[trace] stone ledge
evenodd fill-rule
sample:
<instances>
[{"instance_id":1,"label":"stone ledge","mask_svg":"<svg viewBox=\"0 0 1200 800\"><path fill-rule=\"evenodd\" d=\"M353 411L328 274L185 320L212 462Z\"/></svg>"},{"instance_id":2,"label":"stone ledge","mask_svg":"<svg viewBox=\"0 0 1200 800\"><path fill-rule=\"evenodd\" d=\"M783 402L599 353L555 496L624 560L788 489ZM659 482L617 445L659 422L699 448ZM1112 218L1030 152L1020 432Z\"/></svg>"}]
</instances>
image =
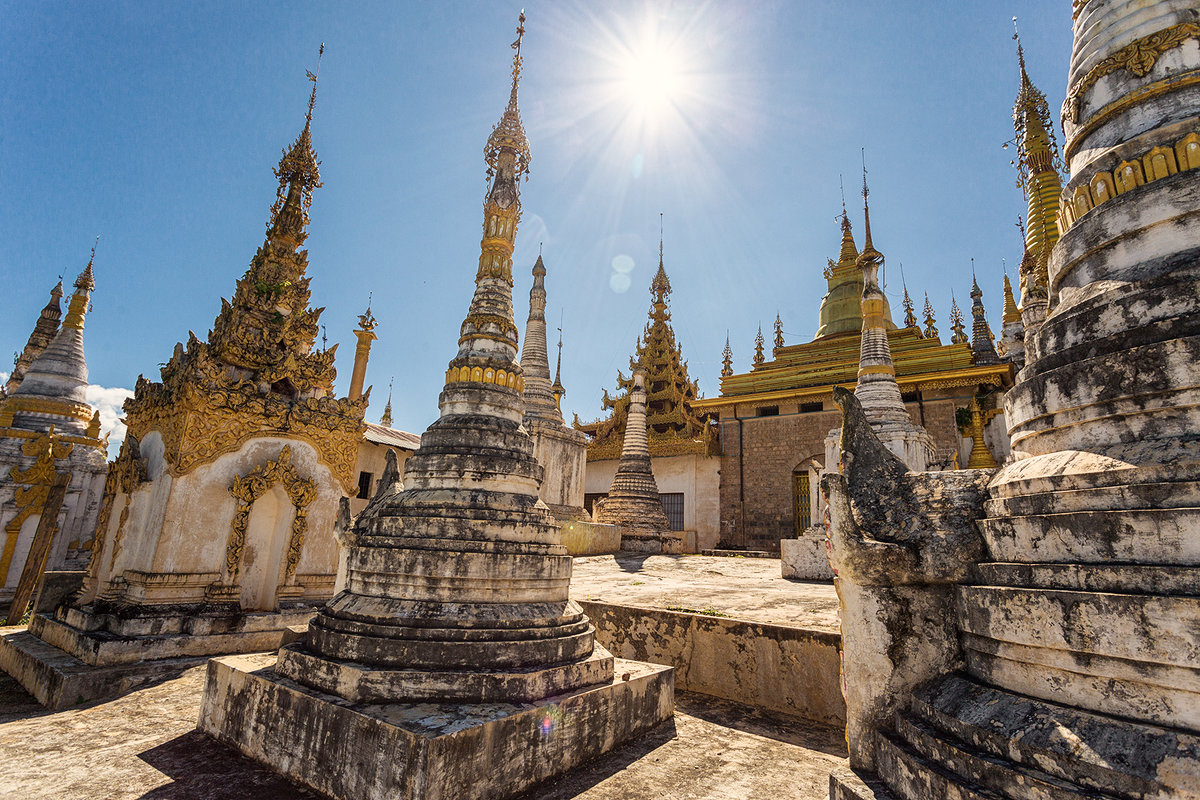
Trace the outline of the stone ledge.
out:
<instances>
[{"instance_id":1,"label":"stone ledge","mask_svg":"<svg viewBox=\"0 0 1200 800\"><path fill-rule=\"evenodd\" d=\"M676 668L675 681L680 690L694 692L832 725L845 725L845 705L840 686L840 636L835 633L744 621L696 612L666 610L584 601L581 605L596 628L596 641L619 657L672 665Z\"/></svg>"},{"instance_id":2,"label":"stone ledge","mask_svg":"<svg viewBox=\"0 0 1200 800\"><path fill-rule=\"evenodd\" d=\"M48 644L22 628L9 628L0 634L0 669L12 676L40 703L51 711L57 711L97 699L107 699L126 692L142 684L175 676L187 669L202 663L203 658L182 658L96 668Z\"/></svg>"},{"instance_id":3,"label":"stone ledge","mask_svg":"<svg viewBox=\"0 0 1200 800\"><path fill-rule=\"evenodd\" d=\"M407 800L499 800L592 759L669 720L674 712L672 668L619 660L614 681L530 704L472 704L404 703L362 706L299 685L275 673L273 655L219 657L209 662L198 730L297 782L333 798L361 800L400 798Z\"/></svg>"},{"instance_id":4,"label":"stone ledge","mask_svg":"<svg viewBox=\"0 0 1200 800\"><path fill-rule=\"evenodd\" d=\"M347 661L335 661L308 653L299 643L281 649L275 671L282 676L359 703L419 702L449 699L466 702L481 698L483 702L527 702L568 691L578 687L611 681L613 674L613 657L605 650L597 645L591 656L581 662L521 670L482 672L459 670L433 670L378 667Z\"/></svg>"},{"instance_id":5,"label":"stone ledge","mask_svg":"<svg viewBox=\"0 0 1200 800\"><path fill-rule=\"evenodd\" d=\"M829 800L895 800L895 796L891 794L878 778L873 773L860 773L848 767L841 767L830 773Z\"/></svg>"}]
</instances>

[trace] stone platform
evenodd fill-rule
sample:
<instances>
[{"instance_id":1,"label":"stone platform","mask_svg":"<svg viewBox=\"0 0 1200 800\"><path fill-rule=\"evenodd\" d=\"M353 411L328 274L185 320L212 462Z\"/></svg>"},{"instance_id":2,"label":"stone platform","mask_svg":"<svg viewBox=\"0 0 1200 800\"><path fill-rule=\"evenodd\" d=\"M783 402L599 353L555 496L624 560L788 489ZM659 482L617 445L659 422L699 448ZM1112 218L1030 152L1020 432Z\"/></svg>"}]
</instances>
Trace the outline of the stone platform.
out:
<instances>
[{"instance_id":1,"label":"stone platform","mask_svg":"<svg viewBox=\"0 0 1200 800\"><path fill-rule=\"evenodd\" d=\"M806 582L781 578L781 561L777 558L736 558L695 555L652 555L620 552L616 555L575 557L570 589L571 599L657 609L725 616L748 622L787 626L836 634L840 633L838 598L831 582Z\"/></svg>"},{"instance_id":2,"label":"stone platform","mask_svg":"<svg viewBox=\"0 0 1200 800\"><path fill-rule=\"evenodd\" d=\"M67 621L45 614L34 614L28 627L0 628L0 670L12 676L43 705L54 711L92 700L110 698L146 682L171 677L213 655L273 650L294 636L288 629L307 624L315 611L310 606L299 609L270 612L223 614L205 613L134 617L111 621L69 607L56 612Z\"/></svg>"},{"instance_id":3,"label":"stone platform","mask_svg":"<svg viewBox=\"0 0 1200 800\"><path fill-rule=\"evenodd\" d=\"M668 667L618 660L613 681L530 703L395 703L373 704L352 703L293 682L274 671L274 655L228 656L210 661L198 729L300 783L334 798L436 800L508 797L539 782L599 756L671 719L674 705L672 671Z\"/></svg>"},{"instance_id":4,"label":"stone platform","mask_svg":"<svg viewBox=\"0 0 1200 800\"><path fill-rule=\"evenodd\" d=\"M90 703L58 713L48 713L6 675L0 675L0 740L13 745L0 749L0 776L6 793L27 800L246 800L314 800L317 796L194 730L207 667L197 665L172 678L102 703ZM756 709L684 692L676 694L675 718L635 741L621 746L597 760L528 790L521 800L753 800L784 796L792 800L825 800L831 769L845 762L845 746L841 729L768 715Z\"/></svg>"}]
</instances>

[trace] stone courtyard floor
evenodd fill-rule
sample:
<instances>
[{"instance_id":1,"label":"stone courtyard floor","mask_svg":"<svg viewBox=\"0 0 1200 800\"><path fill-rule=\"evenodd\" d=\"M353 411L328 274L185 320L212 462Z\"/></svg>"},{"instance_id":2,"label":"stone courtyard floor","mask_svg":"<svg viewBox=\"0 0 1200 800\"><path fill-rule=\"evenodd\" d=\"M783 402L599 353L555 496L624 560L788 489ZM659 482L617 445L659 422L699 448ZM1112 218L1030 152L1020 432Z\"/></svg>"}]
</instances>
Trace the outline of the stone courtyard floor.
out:
<instances>
[{"instance_id":1,"label":"stone courtyard floor","mask_svg":"<svg viewBox=\"0 0 1200 800\"><path fill-rule=\"evenodd\" d=\"M0 796L24 800L148 798L163 800L278 800L316 797L195 731L205 667L196 666L175 677L108 702L92 703L59 713L47 713L9 677L0 672ZM791 718L689 692L677 692L675 720L596 761L523 794L520 800L651 800L753 800L771 797L814 800L826 798L829 771L846 761L843 730L800 719ZM778 559L620 554L575 558L571 594L577 599L659 609L710 612L748 621L838 632L837 599L831 584L783 580Z\"/></svg>"},{"instance_id":2,"label":"stone courtyard floor","mask_svg":"<svg viewBox=\"0 0 1200 800\"><path fill-rule=\"evenodd\" d=\"M736 619L839 633L838 602L832 583L795 581L782 578L779 559L687 555L673 556L621 553L614 555L575 557L571 589L572 598L660 609L695 611L715 611Z\"/></svg>"},{"instance_id":3,"label":"stone courtyard floor","mask_svg":"<svg viewBox=\"0 0 1200 800\"><path fill-rule=\"evenodd\" d=\"M113 700L51 714L44 711L7 676L0 673L0 796L25 800L113 800L135 798L166 800L278 800L316 797L195 731L205 666L197 666L174 678ZM794 800L826 798L829 770L844 762L845 747L841 730L801 720L768 717L757 710L693 694L679 693L674 721L598 760L524 794L521 800L651 800L748 800L785 796Z\"/></svg>"}]
</instances>

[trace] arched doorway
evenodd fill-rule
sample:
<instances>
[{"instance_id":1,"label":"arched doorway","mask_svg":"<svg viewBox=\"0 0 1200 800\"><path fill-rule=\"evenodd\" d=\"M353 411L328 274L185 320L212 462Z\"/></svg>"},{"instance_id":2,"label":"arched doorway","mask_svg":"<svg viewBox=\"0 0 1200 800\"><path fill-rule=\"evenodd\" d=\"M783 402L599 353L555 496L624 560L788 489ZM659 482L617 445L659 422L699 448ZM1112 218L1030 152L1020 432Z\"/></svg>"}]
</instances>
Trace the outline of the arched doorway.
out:
<instances>
[{"instance_id":1,"label":"arched doorway","mask_svg":"<svg viewBox=\"0 0 1200 800\"><path fill-rule=\"evenodd\" d=\"M804 531L816 522L816 511L818 507L818 487L821 467L814 458L807 458L794 468L792 475L793 519L793 535L798 539Z\"/></svg>"}]
</instances>

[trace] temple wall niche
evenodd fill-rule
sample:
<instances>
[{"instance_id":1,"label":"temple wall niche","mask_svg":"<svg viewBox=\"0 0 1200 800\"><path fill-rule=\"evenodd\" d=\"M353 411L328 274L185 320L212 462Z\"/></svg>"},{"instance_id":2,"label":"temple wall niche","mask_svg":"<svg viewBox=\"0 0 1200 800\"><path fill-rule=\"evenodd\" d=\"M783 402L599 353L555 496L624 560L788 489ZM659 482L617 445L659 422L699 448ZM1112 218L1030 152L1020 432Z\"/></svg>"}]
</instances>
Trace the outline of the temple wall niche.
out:
<instances>
[{"instance_id":1,"label":"temple wall niche","mask_svg":"<svg viewBox=\"0 0 1200 800\"><path fill-rule=\"evenodd\" d=\"M283 555L286 550L292 523L296 515L296 510L282 485L276 484L253 504L248 521L239 577L241 587L240 606L246 610L273 610L276 606L276 589L283 581Z\"/></svg>"}]
</instances>

